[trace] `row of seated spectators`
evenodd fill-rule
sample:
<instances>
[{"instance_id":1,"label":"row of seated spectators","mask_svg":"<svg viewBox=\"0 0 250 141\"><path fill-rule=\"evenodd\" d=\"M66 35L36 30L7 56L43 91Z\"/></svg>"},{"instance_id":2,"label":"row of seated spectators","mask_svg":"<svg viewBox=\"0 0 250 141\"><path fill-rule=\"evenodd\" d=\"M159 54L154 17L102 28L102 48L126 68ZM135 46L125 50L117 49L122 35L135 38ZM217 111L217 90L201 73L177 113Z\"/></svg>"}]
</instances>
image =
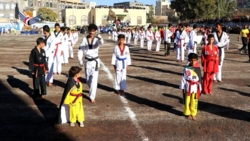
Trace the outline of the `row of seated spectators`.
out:
<instances>
[{"instance_id":1,"label":"row of seated spectators","mask_svg":"<svg viewBox=\"0 0 250 141\"><path fill-rule=\"evenodd\" d=\"M143 7L131 7L117 6L111 6L101 5L103 6L98 6L92 7L92 9L95 8L102 8L117 9L146 9ZM79 9L87 9L84 7L76 7L68 6L64 8L69 9L74 9L72 8Z\"/></svg>"}]
</instances>

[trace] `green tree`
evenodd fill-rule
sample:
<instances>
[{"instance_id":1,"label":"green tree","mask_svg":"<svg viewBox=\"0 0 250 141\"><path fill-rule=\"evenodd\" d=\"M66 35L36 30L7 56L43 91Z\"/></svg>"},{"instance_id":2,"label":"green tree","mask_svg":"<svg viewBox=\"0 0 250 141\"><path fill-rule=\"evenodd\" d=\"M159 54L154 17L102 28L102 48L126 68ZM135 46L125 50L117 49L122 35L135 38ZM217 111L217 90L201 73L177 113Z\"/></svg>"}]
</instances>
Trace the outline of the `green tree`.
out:
<instances>
[{"instance_id":1,"label":"green tree","mask_svg":"<svg viewBox=\"0 0 250 141\"><path fill-rule=\"evenodd\" d=\"M171 6L172 9L175 9L179 16L181 20L194 19L204 18L205 19L210 19L229 16L230 11L236 6L236 4L235 0L174 0L176 1L172 1Z\"/></svg>"},{"instance_id":2,"label":"green tree","mask_svg":"<svg viewBox=\"0 0 250 141\"><path fill-rule=\"evenodd\" d=\"M58 15L52 10L48 8L39 8L37 14L41 14L41 20L44 21L49 21L54 22L58 19Z\"/></svg>"},{"instance_id":3,"label":"green tree","mask_svg":"<svg viewBox=\"0 0 250 141\"><path fill-rule=\"evenodd\" d=\"M154 23L155 19L154 18L154 7L152 6L150 6L149 12L147 16L147 23Z\"/></svg>"}]
</instances>

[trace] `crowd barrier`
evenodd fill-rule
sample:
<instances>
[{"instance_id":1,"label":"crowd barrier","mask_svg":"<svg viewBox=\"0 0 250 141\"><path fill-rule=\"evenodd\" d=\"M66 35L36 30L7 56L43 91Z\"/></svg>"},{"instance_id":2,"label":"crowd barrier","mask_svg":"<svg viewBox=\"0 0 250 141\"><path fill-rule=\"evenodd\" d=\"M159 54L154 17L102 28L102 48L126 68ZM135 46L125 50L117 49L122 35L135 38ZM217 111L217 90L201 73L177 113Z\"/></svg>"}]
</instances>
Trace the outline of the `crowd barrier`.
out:
<instances>
[{"instance_id":1,"label":"crowd barrier","mask_svg":"<svg viewBox=\"0 0 250 141\"><path fill-rule=\"evenodd\" d=\"M38 34L38 31L21 31L21 35L31 35Z\"/></svg>"}]
</instances>

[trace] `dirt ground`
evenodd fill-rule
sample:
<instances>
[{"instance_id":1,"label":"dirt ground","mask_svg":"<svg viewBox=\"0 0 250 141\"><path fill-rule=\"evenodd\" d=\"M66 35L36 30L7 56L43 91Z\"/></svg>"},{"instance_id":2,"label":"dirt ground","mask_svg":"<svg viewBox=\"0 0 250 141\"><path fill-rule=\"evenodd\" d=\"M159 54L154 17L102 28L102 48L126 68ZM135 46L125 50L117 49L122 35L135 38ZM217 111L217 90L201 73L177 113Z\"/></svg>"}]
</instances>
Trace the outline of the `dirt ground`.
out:
<instances>
[{"instance_id":1,"label":"dirt ground","mask_svg":"<svg viewBox=\"0 0 250 141\"><path fill-rule=\"evenodd\" d=\"M85 94L83 98L85 114L85 128L80 128L79 126L71 127L67 124L57 125L53 126L53 121L57 113L62 94L67 78L67 72L71 66L78 65L77 54L77 50L81 40L79 40L74 49L75 57L67 66L63 67L63 73L54 77L54 86L46 88L48 93L42 101L33 100L32 88L33 89L31 76L28 70L28 59L30 51L34 47L36 38L43 35L30 36L12 35L2 35L0 38L0 110L0 141L6 141L32 140L41 141L61 140L70 141L146 141L187 141L191 140L196 141L243 141L250 140L250 92L250 64L245 62L248 61L248 55L239 54L237 48L241 47L241 43L237 41L237 35L230 35L231 42L229 51L226 51L226 56L223 67L223 83L214 83L214 96L208 96L203 95L199 98L197 121L190 121L185 118L182 113L182 91L178 89L184 64L175 62L175 54L172 49L170 58L163 57L163 45L161 45L161 53L148 53L145 48L140 48L139 46L129 45L132 59L132 64L129 68L127 75L127 83L126 98L118 96L114 93L113 85L114 71L111 62L112 51L116 43L108 40L106 35L102 35L106 39L105 44L101 46L99 52L102 63L99 73L98 86L96 104L90 104L88 97L88 86L84 83L84 90ZM83 71L81 80L85 82L84 73ZM152 48L155 49L155 43Z\"/></svg>"}]
</instances>

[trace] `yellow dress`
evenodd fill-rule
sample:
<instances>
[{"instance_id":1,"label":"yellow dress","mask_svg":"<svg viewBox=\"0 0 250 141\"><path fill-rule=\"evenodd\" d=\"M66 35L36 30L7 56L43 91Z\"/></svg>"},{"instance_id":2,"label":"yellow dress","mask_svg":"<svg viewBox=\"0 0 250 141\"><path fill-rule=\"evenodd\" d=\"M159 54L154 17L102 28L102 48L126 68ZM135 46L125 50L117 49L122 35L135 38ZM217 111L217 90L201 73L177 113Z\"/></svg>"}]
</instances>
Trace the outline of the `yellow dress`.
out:
<instances>
[{"instance_id":1,"label":"yellow dress","mask_svg":"<svg viewBox=\"0 0 250 141\"><path fill-rule=\"evenodd\" d=\"M84 112L82 100L82 83L80 82L78 82L78 85L74 85L68 93L64 101L64 105L65 104L69 106L69 120L71 123L75 123L76 121L81 122L85 121L84 120Z\"/></svg>"}]
</instances>

